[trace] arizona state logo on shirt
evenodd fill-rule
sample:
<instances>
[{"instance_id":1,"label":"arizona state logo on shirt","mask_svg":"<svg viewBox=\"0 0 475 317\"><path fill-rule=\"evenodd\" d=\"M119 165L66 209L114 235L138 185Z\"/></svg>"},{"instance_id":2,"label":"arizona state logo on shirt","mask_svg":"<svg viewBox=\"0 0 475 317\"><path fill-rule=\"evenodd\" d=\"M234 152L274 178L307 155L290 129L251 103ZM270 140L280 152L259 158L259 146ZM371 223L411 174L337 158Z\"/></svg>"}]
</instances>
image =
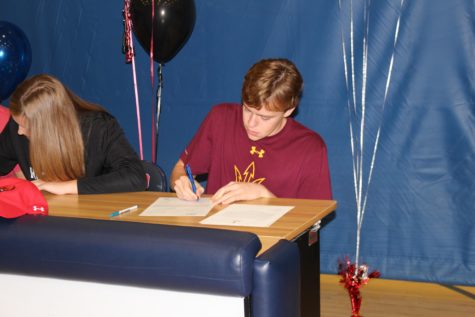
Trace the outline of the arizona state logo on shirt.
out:
<instances>
[{"instance_id":1,"label":"arizona state logo on shirt","mask_svg":"<svg viewBox=\"0 0 475 317\"><path fill-rule=\"evenodd\" d=\"M238 182L243 182L260 184L264 182L265 178L261 178L255 179L255 163L251 162L245 170L245 171L241 173L239 169L236 165L234 165L235 175L235 181Z\"/></svg>"}]
</instances>

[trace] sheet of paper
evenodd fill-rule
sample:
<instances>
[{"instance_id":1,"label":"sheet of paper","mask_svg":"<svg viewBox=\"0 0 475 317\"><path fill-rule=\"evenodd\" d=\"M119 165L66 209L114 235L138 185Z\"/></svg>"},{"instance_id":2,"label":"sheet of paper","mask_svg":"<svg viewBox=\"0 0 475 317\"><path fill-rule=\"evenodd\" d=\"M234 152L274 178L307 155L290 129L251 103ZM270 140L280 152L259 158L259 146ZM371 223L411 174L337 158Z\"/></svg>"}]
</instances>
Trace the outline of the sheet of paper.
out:
<instances>
[{"instance_id":1,"label":"sheet of paper","mask_svg":"<svg viewBox=\"0 0 475 317\"><path fill-rule=\"evenodd\" d=\"M140 216L206 216L212 208L211 202L209 198L201 198L196 201L186 201L179 199L175 197L160 197L140 214Z\"/></svg>"},{"instance_id":2,"label":"sheet of paper","mask_svg":"<svg viewBox=\"0 0 475 317\"><path fill-rule=\"evenodd\" d=\"M238 204L234 204L227 207L215 214L199 222L204 224L238 226L261 227L269 227L286 213L291 210L295 206L280 206L258 205Z\"/></svg>"}]
</instances>

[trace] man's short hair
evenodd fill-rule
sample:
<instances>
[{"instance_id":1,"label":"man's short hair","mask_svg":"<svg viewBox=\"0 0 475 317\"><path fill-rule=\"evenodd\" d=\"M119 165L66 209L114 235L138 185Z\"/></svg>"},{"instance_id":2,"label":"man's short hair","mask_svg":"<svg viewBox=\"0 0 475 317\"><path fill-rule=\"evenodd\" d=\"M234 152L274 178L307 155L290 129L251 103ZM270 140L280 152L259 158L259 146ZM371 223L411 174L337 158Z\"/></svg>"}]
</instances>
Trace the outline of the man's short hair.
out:
<instances>
[{"instance_id":1,"label":"man's short hair","mask_svg":"<svg viewBox=\"0 0 475 317\"><path fill-rule=\"evenodd\" d=\"M260 109L263 107L270 111L280 111L284 112L297 106L299 102L303 87L303 80L301 75L296 66L290 61L286 59L263 59L252 66L248 71L244 78L242 89L242 102L249 107Z\"/></svg>"}]
</instances>

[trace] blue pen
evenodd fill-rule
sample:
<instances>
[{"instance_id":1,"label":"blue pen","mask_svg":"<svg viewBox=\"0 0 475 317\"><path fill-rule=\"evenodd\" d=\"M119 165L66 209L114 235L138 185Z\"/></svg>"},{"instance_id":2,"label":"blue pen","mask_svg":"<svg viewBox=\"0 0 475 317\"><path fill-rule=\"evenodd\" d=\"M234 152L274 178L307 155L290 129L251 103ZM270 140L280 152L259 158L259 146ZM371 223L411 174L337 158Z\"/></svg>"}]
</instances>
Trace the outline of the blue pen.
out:
<instances>
[{"instance_id":1,"label":"blue pen","mask_svg":"<svg viewBox=\"0 0 475 317\"><path fill-rule=\"evenodd\" d=\"M195 183L191 169L189 165L187 163L185 167L186 173L187 175L191 184L193 192L196 194L197 194L197 191Z\"/></svg>"}]
</instances>

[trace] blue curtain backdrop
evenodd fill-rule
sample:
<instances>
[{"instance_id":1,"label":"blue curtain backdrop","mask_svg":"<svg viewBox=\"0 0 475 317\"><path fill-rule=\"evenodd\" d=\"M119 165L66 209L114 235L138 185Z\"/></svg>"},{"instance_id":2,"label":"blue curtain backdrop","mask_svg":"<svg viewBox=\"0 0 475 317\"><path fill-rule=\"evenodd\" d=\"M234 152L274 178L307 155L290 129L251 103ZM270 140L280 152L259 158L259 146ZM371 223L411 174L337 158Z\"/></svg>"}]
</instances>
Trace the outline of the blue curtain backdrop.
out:
<instances>
[{"instance_id":1,"label":"blue curtain backdrop","mask_svg":"<svg viewBox=\"0 0 475 317\"><path fill-rule=\"evenodd\" d=\"M474 0L405 0L366 1L358 0L253 0L231 1L195 0L197 15L194 31L188 42L175 58L165 65L157 161L169 173L177 158L213 104L226 101L239 101L242 78L249 67L260 58L285 57L294 61L303 73L305 90L296 119L323 135L328 146L334 196L338 203L335 218L322 229L321 264L323 272L336 273L338 260L348 256L354 259L356 242L356 209L349 127L350 118L348 108L354 90L357 110L360 117L364 91L365 118L364 179L366 179L378 129L381 133L361 232L360 261L382 272L382 277L459 284L475 284L475 117L475 91L474 87L475 61ZM48 72L58 77L84 98L102 104L117 117L138 152L138 142L131 66L126 64L121 52L123 25L122 16L123 1L0 0L0 20L14 23L25 32L32 45L32 66L29 74ZM148 56L135 41L136 57L144 135L145 159L151 159L151 113L156 89L151 87ZM363 37L367 40L367 73L363 74ZM344 56L349 62L352 53L355 67L348 69L345 79ZM399 18L400 24L395 45L395 29ZM389 76L389 82L386 101L384 97ZM393 56L393 69L388 68ZM353 53L349 48L353 38Z\"/></svg>"}]
</instances>

